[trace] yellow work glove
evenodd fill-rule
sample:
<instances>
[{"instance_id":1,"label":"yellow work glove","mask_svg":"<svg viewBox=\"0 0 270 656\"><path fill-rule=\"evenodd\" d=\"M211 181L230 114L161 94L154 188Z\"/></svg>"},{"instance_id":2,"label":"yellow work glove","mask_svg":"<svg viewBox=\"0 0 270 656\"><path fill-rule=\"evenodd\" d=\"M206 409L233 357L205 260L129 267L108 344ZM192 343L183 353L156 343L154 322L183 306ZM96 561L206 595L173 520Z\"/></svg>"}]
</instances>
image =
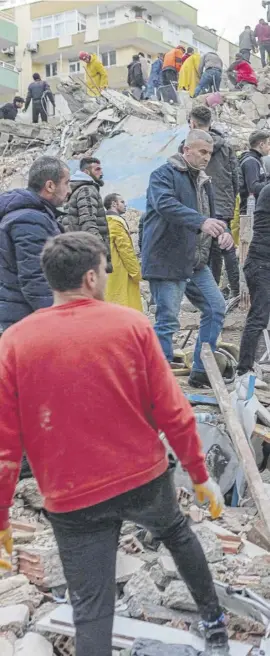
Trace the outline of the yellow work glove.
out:
<instances>
[{"instance_id":1,"label":"yellow work glove","mask_svg":"<svg viewBox=\"0 0 270 656\"><path fill-rule=\"evenodd\" d=\"M9 526L7 529L0 531L0 552L2 547L3 547L8 555L12 554L13 547L13 543L11 527ZM9 569L11 569L11 564L6 561L2 559L0 559L0 568Z\"/></svg>"},{"instance_id":2,"label":"yellow work glove","mask_svg":"<svg viewBox=\"0 0 270 656\"><path fill-rule=\"evenodd\" d=\"M224 505L224 499L221 490L219 486L212 478L208 478L204 483L200 484L194 484L194 488L198 501L202 503L209 501L210 512L212 519L216 519L221 515Z\"/></svg>"}]
</instances>

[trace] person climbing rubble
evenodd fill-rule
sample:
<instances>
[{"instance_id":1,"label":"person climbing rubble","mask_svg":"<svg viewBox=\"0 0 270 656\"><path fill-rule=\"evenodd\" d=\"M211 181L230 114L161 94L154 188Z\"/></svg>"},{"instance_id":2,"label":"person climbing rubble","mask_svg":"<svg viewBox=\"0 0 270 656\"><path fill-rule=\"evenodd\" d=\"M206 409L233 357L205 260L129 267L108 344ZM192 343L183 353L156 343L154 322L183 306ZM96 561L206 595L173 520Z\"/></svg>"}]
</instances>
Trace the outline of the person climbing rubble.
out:
<instances>
[{"instance_id":1,"label":"person climbing rubble","mask_svg":"<svg viewBox=\"0 0 270 656\"><path fill-rule=\"evenodd\" d=\"M171 83L178 83L178 76L181 69L182 63L182 58L187 50L182 46L180 45L175 48L171 50L164 55L162 74L163 84L167 85Z\"/></svg>"},{"instance_id":2,"label":"person climbing rubble","mask_svg":"<svg viewBox=\"0 0 270 656\"><path fill-rule=\"evenodd\" d=\"M40 115L42 122L48 122L47 100L49 100L53 108L53 112L55 113L55 99L53 94L48 83L42 80L39 73L33 73L33 82L29 86L24 108L22 112L26 112L32 100L32 123L38 123Z\"/></svg>"},{"instance_id":3,"label":"person climbing rubble","mask_svg":"<svg viewBox=\"0 0 270 656\"><path fill-rule=\"evenodd\" d=\"M208 266L212 239L217 237L221 249L231 249L233 241L225 222L215 218L214 198L210 179L204 172L212 156L214 144L210 134L202 130L191 130L186 139L183 149L183 154L177 153L151 174L147 193L146 214L143 223L142 246L142 277L149 280L151 293L156 305L156 320L155 329L167 360L173 363L173 335L179 328L179 314L184 293L202 313L199 335L196 343L193 366L189 382L194 387L210 386L200 355L202 343L207 341L215 351L218 337L223 325L225 310L225 301Z\"/></svg>"},{"instance_id":4,"label":"person climbing rubble","mask_svg":"<svg viewBox=\"0 0 270 656\"><path fill-rule=\"evenodd\" d=\"M157 97L159 88L162 84L162 69L164 57L163 53L160 53L157 58L152 64L147 86L145 94L145 99L151 99L151 97Z\"/></svg>"},{"instance_id":5,"label":"person climbing rubble","mask_svg":"<svg viewBox=\"0 0 270 656\"><path fill-rule=\"evenodd\" d=\"M6 331L0 342L1 467L0 472L0 545L10 553L12 548L9 508L12 503L22 453L25 449L42 495L47 516L53 527L68 587L76 632L76 656L103 656L111 654L115 596L115 571L117 547L122 523L126 519L145 527L156 538L164 542L174 559L181 577L187 585L201 614L207 654L218 653L223 656L229 653L227 630L210 571L201 544L180 510L173 481L174 467L169 462L158 430L164 431L168 441L192 479L195 493L200 502L210 501L211 518L218 518L223 508L223 498L219 487L208 475L193 412L174 378L149 321L142 313L103 301L106 284L106 248L100 240L88 233L62 234L46 243L41 260L44 273L54 292L54 305L35 314Z\"/></svg>"},{"instance_id":6,"label":"person climbing rubble","mask_svg":"<svg viewBox=\"0 0 270 656\"><path fill-rule=\"evenodd\" d=\"M199 68L199 72L200 80L195 90L194 97L196 97L201 94L213 91L219 91L220 87L223 67L223 63L221 59L217 53L213 52L209 52L202 56Z\"/></svg>"},{"instance_id":7,"label":"person climbing rubble","mask_svg":"<svg viewBox=\"0 0 270 656\"><path fill-rule=\"evenodd\" d=\"M256 74L254 70L248 61L244 57L240 52L235 54L235 61L228 67L227 71L228 79L233 85L237 89L241 89L247 84L257 86L258 80Z\"/></svg>"},{"instance_id":8,"label":"person climbing rubble","mask_svg":"<svg viewBox=\"0 0 270 656\"><path fill-rule=\"evenodd\" d=\"M258 24L256 26L254 31L254 35L257 39L259 49L261 58L262 67L266 67L266 53L269 57L270 53L270 27L264 19L260 19Z\"/></svg>"},{"instance_id":9,"label":"person climbing rubble","mask_svg":"<svg viewBox=\"0 0 270 656\"><path fill-rule=\"evenodd\" d=\"M239 39L239 49L240 53L245 60L249 62L250 62L251 52L255 53L256 51L256 39L254 35L254 32L252 31L250 26L245 26L245 27L242 33L240 34Z\"/></svg>"},{"instance_id":10,"label":"person climbing rubble","mask_svg":"<svg viewBox=\"0 0 270 656\"><path fill-rule=\"evenodd\" d=\"M79 59L85 63L86 84L87 86L89 96L99 96L102 90L108 87L108 74L106 69L98 58L97 55L92 53L90 54L82 50L79 54Z\"/></svg>"},{"instance_id":11,"label":"person climbing rubble","mask_svg":"<svg viewBox=\"0 0 270 656\"><path fill-rule=\"evenodd\" d=\"M132 62L127 66L128 72L127 82L131 90L133 97L137 100L141 100L145 86L145 82L143 77L142 68L139 55L135 54L132 58Z\"/></svg>"},{"instance_id":12,"label":"person climbing rubble","mask_svg":"<svg viewBox=\"0 0 270 656\"><path fill-rule=\"evenodd\" d=\"M124 217L126 210L126 205L124 200L120 194L113 193L106 196L104 200L104 206L106 210L106 216L108 223L110 238L110 245L113 270L107 281L105 300L136 309L142 312L143 310L139 284L142 278L140 264L136 256L127 222Z\"/></svg>"},{"instance_id":13,"label":"person climbing rubble","mask_svg":"<svg viewBox=\"0 0 270 656\"><path fill-rule=\"evenodd\" d=\"M240 210L241 214L246 214L247 210L247 201L250 194L253 194L256 201L261 190L269 182L264 163L263 158L269 154L270 148L270 132L266 130L256 130L250 134L249 141L250 149L242 154L239 159L239 182L241 203L240 204Z\"/></svg>"},{"instance_id":14,"label":"person climbing rubble","mask_svg":"<svg viewBox=\"0 0 270 656\"><path fill-rule=\"evenodd\" d=\"M206 174L210 176L213 187L216 216L220 219L224 221L229 229L232 218L233 219L236 200L239 191L238 168L238 163L233 151L222 134L217 130L211 127L212 116L211 111L206 105L198 105L193 108L190 114L190 129L200 129L209 132L214 142L213 153L206 169ZM233 298L239 296L239 269L235 247L233 243L230 249L221 249L217 240L213 240L212 244L210 264L211 269L216 282L219 286L221 275L223 257Z\"/></svg>"},{"instance_id":15,"label":"person climbing rubble","mask_svg":"<svg viewBox=\"0 0 270 656\"><path fill-rule=\"evenodd\" d=\"M71 193L68 200L67 211L63 216L62 221L65 231L87 231L101 239L107 249L108 271L112 271L111 264L110 239L108 225L100 190L104 184L102 167L99 159L90 157L80 159L80 167L70 178Z\"/></svg>"}]
</instances>

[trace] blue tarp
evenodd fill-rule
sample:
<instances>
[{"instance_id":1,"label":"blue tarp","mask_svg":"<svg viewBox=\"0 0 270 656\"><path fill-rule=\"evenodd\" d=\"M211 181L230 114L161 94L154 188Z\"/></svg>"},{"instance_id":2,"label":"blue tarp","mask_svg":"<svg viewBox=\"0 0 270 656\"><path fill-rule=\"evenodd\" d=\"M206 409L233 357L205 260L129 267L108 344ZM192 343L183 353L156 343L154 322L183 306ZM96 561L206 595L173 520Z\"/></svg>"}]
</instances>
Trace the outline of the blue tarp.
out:
<instances>
[{"instance_id":1,"label":"blue tarp","mask_svg":"<svg viewBox=\"0 0 270 656\"><path fill-rule=\"evenodd\" d=\"M139 134L131 135L124 132L111 138L104 139L94 155L101 160L105 184L102 190L102 196L114 192L121 193L129 206L142 211L145 209L145 197L151 172L161 165L178 150L178 146L188 133L189 128L187 124L181 127L164 129L153 134ZM72 174L78 166L78 160L71 160L69 164Z\"/></svg>"}]
</instances>

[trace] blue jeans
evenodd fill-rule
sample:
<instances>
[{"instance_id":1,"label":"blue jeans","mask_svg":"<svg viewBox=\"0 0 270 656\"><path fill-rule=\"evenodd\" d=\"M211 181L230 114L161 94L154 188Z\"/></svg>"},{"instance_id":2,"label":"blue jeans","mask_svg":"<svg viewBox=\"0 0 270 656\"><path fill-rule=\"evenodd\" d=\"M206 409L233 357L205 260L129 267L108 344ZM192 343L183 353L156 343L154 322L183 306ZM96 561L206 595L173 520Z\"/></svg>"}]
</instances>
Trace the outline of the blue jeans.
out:
<instances>
[{"instance_id":1,"label":"blue jeans","mask_svg":"<svg viewBox=\"0 0 270 656\"><path fill-rule=\"evenodd\" d=\"M210 68L205 71L202 75L198 85L195 90L194 97L196 97L202 93L205 93L213 91L219 91L221 82L222 73L220 69L216 68Z\"/></svg>"},{"instance_id":2,"label":"blue jeans","mask_svg":"<svg viewBox=\"0 0 270 656\"><path fill-rule=\"evenodd\" d=\"M195 271L190 280L177 282L175 281L166 281L155 279L150 280L150 288L155 303L157 307L156 312L156 318L155 331L158 337L165 355L170 363L173 359L173 344L172 342L173 334L180 329L179 319L179 315L181 303L184 294L201 312L201 318L199 332L194 353L193 371L205 371L200 355L202 345L203 341L209 343L212 349L215 350L218 337L223 326L225 311L225 301L220 291L208 266L204 266L201 270Z\"/></svg>"}]
</instances>

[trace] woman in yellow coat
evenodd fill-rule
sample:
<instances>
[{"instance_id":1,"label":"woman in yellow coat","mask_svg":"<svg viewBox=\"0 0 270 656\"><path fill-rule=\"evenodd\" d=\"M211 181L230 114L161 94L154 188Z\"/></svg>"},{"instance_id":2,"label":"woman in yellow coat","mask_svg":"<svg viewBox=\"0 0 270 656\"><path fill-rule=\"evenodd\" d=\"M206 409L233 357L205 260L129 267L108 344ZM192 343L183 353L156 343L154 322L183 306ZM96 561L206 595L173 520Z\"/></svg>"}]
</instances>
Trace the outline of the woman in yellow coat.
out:
<instances>
[{"instance_id":1,"label":"woman in yellow coat","mask_svg":"<svg viewBox=\"0 0 270 656\"><path fill-rule=\"evenodd\" d=\"M199 53L194 53L186 59L181 68L179 76L179 81L178 86L179 90L182 89L189 91L190 98L194 96L195 90L199 81L199 69L200 61L201 57Z\"/></svg>"},{"instance_id":2,"label":"woman in yellow coat","mask_svg":"<svg viewBox=\"0 0 270 656\"><path fill-rule=\"evenodd\" d=\"M79 53L79 59L86 63L85 69L86 75L86 83L88 90L88 94L91 96L96 96L100 95L100 91L108 86L108 75L107 71L101 62L98 58L96 54L89 54L83 51Z\"/></svg>"},{"instance_id":3,"label":"woman in yellow coat","mask_svg":"<svg viewBox=\"0 0 270 656\"><path fill-rule=\"evenodd\" d=\"M114 193L107 196L104 201L104 205L107 212L107 219L109 228L111 253L113 272L108 277L105 298L106 301L115 303L143 311L139 283L141 279L141 270L139 262L136 256L128 226L123 216L126 210L125 202L119 194Z\"/></svg>"}]
</instances>

